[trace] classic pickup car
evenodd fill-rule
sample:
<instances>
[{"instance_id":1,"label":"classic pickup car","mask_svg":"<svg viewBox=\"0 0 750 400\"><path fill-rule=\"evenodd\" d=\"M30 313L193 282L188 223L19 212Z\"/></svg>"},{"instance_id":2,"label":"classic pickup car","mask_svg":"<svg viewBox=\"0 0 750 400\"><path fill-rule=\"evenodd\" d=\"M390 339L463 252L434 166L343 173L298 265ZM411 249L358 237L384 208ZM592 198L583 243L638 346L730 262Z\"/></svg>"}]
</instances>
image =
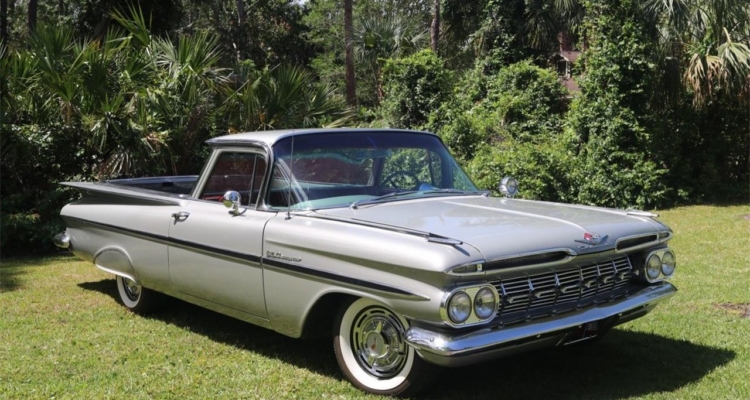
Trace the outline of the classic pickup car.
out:
<instances>
[{"instance_id":1,"label":"classic pickup car","mask_svg":"<svg viewBox=\"0 0 750 400\"><path fill-rule=\"evenodd\" d=\"M598 339L614 326L643 316L677 291L667 280L673 275L677 260L667 244L673 233L651 213L514 199L519 183L505 178L500 186L503 198L477 189L435 134L403 130L323 129L241 133L210 139L212 152L200 176L142 178L90 183L63 183L81 191L81 199L64 207L61 213L68 229L54 238L56 244L115 276L121 302L133 312L145 312L158 302L157 291L293 337L332 335L334 351L343 374L356 386L372 394L411 395L434 379L436 366L460 367L522 351Z\"/></svg>"}]
</instances>

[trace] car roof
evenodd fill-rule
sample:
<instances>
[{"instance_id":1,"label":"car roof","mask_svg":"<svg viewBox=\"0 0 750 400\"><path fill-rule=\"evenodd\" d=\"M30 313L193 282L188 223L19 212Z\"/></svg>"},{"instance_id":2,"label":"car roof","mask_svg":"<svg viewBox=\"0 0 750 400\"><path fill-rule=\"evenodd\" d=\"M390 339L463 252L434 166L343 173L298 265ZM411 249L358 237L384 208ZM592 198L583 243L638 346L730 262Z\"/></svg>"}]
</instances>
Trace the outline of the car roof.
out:
<instances>
[{"instance_id":1,"label":"car roof","mask_svg":"<svg viewBox=\"0 0 750 400\"><path fill-rule=\"evenodd\" d=\"M271 146L281 139L292 136L321 134L332 133L353 133L372 132L395 133L414 133L434 135L435 133L402 129L361 128L317 128L315 129L297 129L244 132L217 137L207 140L206 143L213 146L222 145L265 144L263 145Z\"/></svg>"}]
</instances>

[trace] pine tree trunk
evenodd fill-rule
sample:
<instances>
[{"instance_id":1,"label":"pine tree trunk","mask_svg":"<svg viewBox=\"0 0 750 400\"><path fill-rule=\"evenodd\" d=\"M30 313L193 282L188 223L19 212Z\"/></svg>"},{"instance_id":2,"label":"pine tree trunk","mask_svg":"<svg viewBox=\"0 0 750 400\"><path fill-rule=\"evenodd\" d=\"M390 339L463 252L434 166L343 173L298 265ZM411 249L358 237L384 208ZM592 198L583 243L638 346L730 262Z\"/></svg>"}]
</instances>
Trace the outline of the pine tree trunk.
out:
<instances>
[{"instance_id":1,"label":"pine tree trunk","mask_svg":"<svg viewBox=\"0 0 750 400\"><path fill-rule=\"evenodd\" d=\"M346 86L346 101L351 106L355 106L357 102L356 95L356 88L354 64L353 37L352 4L353 0L344 0L344 30L345 52L346 78L345 76Z\"/></svg>"},{"instance_id":2,"label":"pine tree trunk","mask_svg":"<svg viewBox=\"0 0 750 400\"><path fill-rule=\"evenodd\" d=\"M434 0L434 16L432 21L431 30L431 47L433 52L438 53L439 47L440 23L440 0Z\"/></svg>"},{"instance_id":3,"label":"pine tree trunk","mask_svg":"<svg viewBox=\"0 0 750 400\"><path fill-rule=\"evenodd\" d=\"M244 4L244 0L236 0L236 4L238 16L238 27L243 37L246 31L245 28L246 14ZM243 49L242 45L237 43L233 40L233 44L236 50L237 61L242 61L244 58Z\"/></svg>"},{"instance_id":4,"label":"pine tree trunk","mask_svg":"<svg viewBox=\"0 0 750 400\"><path fill-rule=\"evenodd\" d=\"M37 0L29 0L28 7L28 14L27 12L28 20L28 24L29 34L33 34L35 31L37 20Z\"/></svg>"}]
</instances>

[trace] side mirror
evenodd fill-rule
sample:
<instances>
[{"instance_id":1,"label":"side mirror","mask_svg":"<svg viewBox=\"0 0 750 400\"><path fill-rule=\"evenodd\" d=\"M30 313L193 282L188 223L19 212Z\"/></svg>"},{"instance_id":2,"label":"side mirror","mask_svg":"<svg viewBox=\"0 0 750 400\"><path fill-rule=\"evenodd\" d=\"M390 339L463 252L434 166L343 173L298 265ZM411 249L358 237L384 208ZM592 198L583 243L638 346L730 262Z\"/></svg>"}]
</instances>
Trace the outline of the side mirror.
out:
<instances>
[{"instance_id":1,"label":"side mirror","mask_svg":"<svg viewBox=\"0 0 750 400\"><path fill-rule=\"evenodd\" d=\"M518 182L514 178L510 177L504 177L501 182L499 186L499 190L505 197L509 197L511 198L515 196L518 192Z\"/></svg>"},{"instance_id":2,"label":"side mirror","mask_svg":"<svg viewBox=\"0 0 750 400\"><path fill-rule=\"evenodd\" d=\"M229 213L236 216L240 214L239 207L240 209L241 196L238 192L230 190L226 192L222 198L222 202L227 208L231 208Z\"/></svg>"}]
</instances>

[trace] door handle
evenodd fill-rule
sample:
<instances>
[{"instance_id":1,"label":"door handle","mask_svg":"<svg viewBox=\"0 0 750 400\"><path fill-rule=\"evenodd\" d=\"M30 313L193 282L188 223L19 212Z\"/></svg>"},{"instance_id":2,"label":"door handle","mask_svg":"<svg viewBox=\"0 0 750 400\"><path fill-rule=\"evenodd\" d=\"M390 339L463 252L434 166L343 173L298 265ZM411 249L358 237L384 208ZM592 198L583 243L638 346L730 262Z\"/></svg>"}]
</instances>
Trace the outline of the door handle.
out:
<instances>
[{"instance_id":1,"label":"door handle","mask_svg":"<svg viewBox=\"0 0 750 400\"><path fill-rule=\"evenodd\" d=\"M185 211L179 211L181 212L176 212L172 214L175 223L180 222L185 220L189 217L190 213Z\"/></svg>"}]
</instances>

